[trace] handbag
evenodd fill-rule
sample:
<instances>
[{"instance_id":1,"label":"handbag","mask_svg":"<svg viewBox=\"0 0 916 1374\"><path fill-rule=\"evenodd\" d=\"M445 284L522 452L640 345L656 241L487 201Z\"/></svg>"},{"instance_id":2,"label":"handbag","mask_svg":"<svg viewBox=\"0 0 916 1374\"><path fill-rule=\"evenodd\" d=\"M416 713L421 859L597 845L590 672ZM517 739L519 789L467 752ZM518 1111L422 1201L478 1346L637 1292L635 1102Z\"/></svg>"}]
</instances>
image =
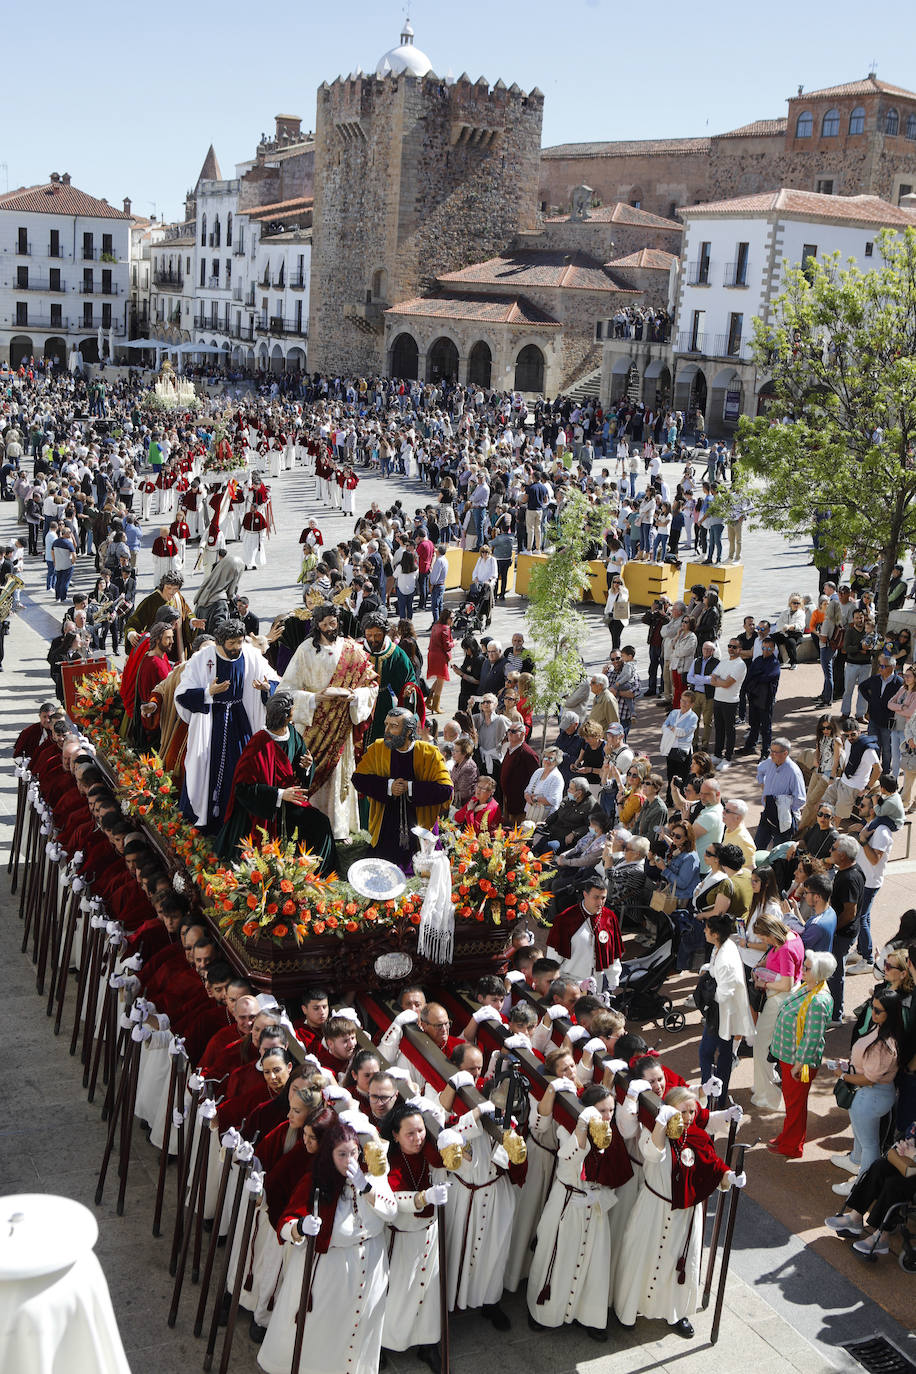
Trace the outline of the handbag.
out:
<instances>
[{"instance_id":1,"label":"handbag","mask_svg":"<svg viewBox=\"0 0 916 1374\"><path fill-rule=\"evenodd\" d=\"M651 909L670 914L675 910L677 905L674 887L659 887L652 892L649 904Z\"/></svg>"},{"instance_id":2,"label":"handbag","mask_svg":"<svg viewBox=\"0 0 916 1374\"><path fill-rule=\"evenodd\" d=\"M526 821L539 825L552 813L551 809L545 802L533 802L528 805L525 815Z\"/></svg>"},{"instance_id":3,"label":"handbag","mask_svg":"<svg viewBox=\"0 0 916 1374\"><path fill-rule=\"evenodd\" d=\"M833 1089L833 1093L838 1106L848 1111L852 1103L854 1097L857 1091L857 1086L849 1083L842 1078L838 1078Z\"/></svg>"},{"instance_id":4,"label":"handbag","mask_svg":"<svg viewBox=\"0 0 916 1374\"><path fill-rule=\"evenodd\" d=\"M718 1029L719 1013L719 1008L716 998L716 981L708 969L699 978L692 994L695 1005L702 1015L707 1025L712 1029Z\"/></svg>"},{"instance_id":5,"label":"handbag","mask_svg":"<svg viewBox=\"0 0 916 1374\"><path fill-rule=\"evenodd\" d=\"M677 737L675 731L672 727L665 725L662 730L659 747L659 751L662 756L668 756L675 746L675 742Z\"/></svg>"}]
</instances>

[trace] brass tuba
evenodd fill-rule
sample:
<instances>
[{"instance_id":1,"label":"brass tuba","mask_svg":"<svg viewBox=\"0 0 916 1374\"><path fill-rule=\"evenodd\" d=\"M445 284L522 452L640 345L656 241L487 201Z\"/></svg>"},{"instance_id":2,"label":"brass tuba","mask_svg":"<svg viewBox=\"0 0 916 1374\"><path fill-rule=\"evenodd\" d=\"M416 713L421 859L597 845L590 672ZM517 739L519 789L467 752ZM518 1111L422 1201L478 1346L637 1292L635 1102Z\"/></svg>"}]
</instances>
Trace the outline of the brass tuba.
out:
<instances>
[{"instance_id":1,"label":"brass tuba","mask_svg":"<svg viewBox=\"0 0 916 1374\"><path fill-rule=\"evenodd\" d=\"M0 589L0 622L8 620L11 615L15 593L25 585L24 580L12 573Z\"/></svg>"}]
</instances>

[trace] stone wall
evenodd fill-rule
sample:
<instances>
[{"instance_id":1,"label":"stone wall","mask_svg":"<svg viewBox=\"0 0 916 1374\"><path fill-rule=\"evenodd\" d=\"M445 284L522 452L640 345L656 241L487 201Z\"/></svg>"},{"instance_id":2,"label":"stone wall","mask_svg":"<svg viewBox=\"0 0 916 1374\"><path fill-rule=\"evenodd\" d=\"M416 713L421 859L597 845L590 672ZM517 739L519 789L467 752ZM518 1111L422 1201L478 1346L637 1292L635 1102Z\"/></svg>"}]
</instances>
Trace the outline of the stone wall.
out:
<instances>
[{"instance_id":1,"label":"stone wall","mask_svg":"<svg viewBox=\"0 0 916 1374\"><path fill-rule=\"evenodd\" d=\"M677 151L676 147L669 152L567 157L541 157L539 199L542 206L568 211L571 191L581 183L592 187L597 201L602 204L639 201L641 209L670 219L674 208L690 203L696 203L707 198L708 150Z\"/></svg>"},{"instance_id":2,"label":"stone wall","mask_svg":"<svg viewBox=\"0 0 916 1374\"><path fill-rule=\"evenodd\" d=\"M603 223L594 219L575 221L566 219L554 222L542 221L538 232L518 239L514 247L537 249L550 249L585 253L603 264L615 258L646 248L659 248L679 256L684 232L679 225L668 229L650 225L643 226L614 223Z\"/></svg>"},{"instance_id":3,"label":"stone wall","mask_svg":"<svg viewBox=\"0 0 916 1374\"><path fill-rule=\"evenodd\" d=\"M470 83L466 78L449 87L436 78L401 77L345 79L319 88L315 151L315 202L310 323L310 366L320 370L374 372L384 366L384 339L379 306L410 298L432 287L438 275L496 254L520 231L536 227L536 194L543 101L540 92Z\"/></svg>"}]
</instances>

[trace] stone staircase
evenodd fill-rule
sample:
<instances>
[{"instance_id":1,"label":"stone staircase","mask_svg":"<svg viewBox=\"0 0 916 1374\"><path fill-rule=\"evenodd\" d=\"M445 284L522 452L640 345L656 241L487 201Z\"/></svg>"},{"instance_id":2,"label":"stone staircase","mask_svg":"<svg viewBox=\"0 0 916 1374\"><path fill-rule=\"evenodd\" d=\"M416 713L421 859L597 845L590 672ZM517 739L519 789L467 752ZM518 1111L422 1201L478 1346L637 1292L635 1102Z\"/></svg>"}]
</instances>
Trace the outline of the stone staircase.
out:
<instances>
[{"instance_id":1,"label":"stone staircase","mask_svg":"<svg viewBox=\"0 0 916 1374\"><path fill-rule=\"evenodd\" d=\"M563 394L575 402L580 404L586 400L598 396L600 392L601 368L600 366L583 375L573 386L564 389Z\"/></svg>"}]
</instances>

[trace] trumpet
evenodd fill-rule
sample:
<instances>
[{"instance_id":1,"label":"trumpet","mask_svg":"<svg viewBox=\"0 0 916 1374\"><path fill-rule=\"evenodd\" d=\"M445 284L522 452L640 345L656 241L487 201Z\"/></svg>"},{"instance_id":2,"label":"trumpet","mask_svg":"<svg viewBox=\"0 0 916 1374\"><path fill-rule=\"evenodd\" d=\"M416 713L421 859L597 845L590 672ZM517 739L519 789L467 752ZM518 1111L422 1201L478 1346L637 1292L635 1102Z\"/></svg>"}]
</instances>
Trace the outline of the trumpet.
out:
<instances>
[{"instance_id":1,"label":"trumpet","mask_svg":"<svg viewBox=\"0 0 916 1374\"><path fill-rule=\"evenodd\" d=\"M16 592L25 585L24 580L16 575L11 574L0 589L0 621L5 621L10 618Z\"/></svg>"}]
</instances>

